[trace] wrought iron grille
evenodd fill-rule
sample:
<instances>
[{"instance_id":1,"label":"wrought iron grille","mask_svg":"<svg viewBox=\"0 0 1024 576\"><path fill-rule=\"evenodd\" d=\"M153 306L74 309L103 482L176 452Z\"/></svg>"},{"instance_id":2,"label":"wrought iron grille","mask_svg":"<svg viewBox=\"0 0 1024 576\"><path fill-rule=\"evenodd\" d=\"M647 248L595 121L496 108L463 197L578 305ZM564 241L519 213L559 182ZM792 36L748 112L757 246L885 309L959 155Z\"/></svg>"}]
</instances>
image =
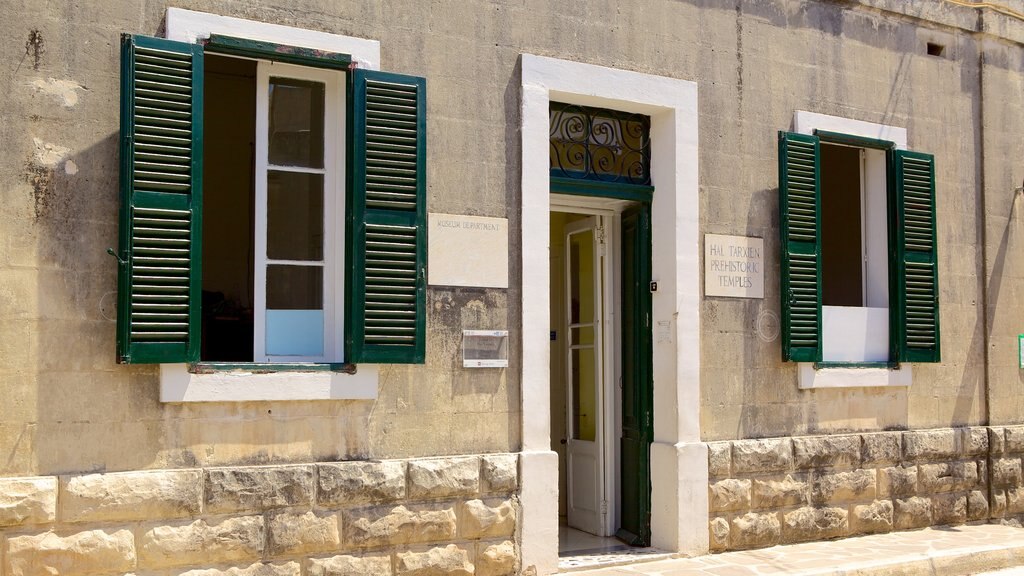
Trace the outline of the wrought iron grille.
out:
<instances>
[{"instance_id":1,"label":"wrought iron grille","mask_svg":"<svg viewBox=\"0 0 1024 576\"><path fill-rule=\"evenodd\" d=\"M648 116L598 108L552 102L549 111L550 133L550 162L551 176L596 181L643 185L650 185L650 120Z\"/></svg>"}]
</instances>

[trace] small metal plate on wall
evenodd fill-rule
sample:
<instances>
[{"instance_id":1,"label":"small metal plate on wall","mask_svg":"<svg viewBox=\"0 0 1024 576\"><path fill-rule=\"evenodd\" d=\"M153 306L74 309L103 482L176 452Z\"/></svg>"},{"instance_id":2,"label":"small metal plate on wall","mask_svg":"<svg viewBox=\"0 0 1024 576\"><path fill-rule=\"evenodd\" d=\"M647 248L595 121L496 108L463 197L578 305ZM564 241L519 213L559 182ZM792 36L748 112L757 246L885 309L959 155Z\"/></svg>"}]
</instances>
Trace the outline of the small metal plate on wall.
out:
<instances>
[{"instance_id":1,"label":"small metal plate on wall","mask_svg":"<svg viewBox=\"0 0 1024 576\"><path fill-rule=\"evenodd\" d=\"M463 330L463 367L470 368L503 368L508 366L508 330Z\"/></svg>"}]
</instances>

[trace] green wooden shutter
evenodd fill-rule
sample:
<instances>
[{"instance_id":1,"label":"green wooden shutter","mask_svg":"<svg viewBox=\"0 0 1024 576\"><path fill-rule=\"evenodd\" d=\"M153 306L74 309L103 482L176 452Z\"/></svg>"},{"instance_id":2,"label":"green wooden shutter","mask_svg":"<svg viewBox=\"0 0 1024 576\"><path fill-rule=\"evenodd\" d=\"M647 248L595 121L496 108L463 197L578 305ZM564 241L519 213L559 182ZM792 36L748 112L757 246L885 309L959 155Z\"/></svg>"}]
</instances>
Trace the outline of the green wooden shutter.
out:
<instances>
[{"instance_id":1,"label":"green wooden shutter","mask_svg":"<svg viewBox=\"0 0 1024 576\"><path fill-rule=\"evenodd\" d=\"M121 208L120 215L118 320L117 325L117 360L124 363L190 362L198 360L200 333L201 266L202 102L203 55L201 46L148 37L124 35L122 41L120 167Z\"/></svg>"},{"instance_id":2,"label":"green wooden shutter","mask_svg":"<svg viewBox=\"0 0 1024 576\"><path fill-rule=\"evenodd\" d=\"M426 216L425 171L426 164L425 79L356 68L352 80L350 154L347 241L349 266L347 271L346 362L423 363L425 358Z\"/></svg>"},{"instance_id":3,"label":"green wooden shutter","mask_svg":"<svg viewBox=\"0 0 1024 576\"><path fill-rule=\"evenodd\" d=\"M779 192L781 244L782 353L784 361L797 361L812 362L821 360L821 314L820 211L820 183L819 140L816 136L779 132Z\"/></svg>"},{"instance_id":4,"label":"green wooden shutter","mask_svg":"<svg viewBox=\"0 0 1024 576\"><path fill-rule=\"evenodd\" d=\"M938 267L935 216L935 192L934 159L933 155L900 150L894 152L896 237L895 245L896 287L895 321L892 332L897 346L898 360L908 362L940 362Z\"/></svg>"}]
</instances>

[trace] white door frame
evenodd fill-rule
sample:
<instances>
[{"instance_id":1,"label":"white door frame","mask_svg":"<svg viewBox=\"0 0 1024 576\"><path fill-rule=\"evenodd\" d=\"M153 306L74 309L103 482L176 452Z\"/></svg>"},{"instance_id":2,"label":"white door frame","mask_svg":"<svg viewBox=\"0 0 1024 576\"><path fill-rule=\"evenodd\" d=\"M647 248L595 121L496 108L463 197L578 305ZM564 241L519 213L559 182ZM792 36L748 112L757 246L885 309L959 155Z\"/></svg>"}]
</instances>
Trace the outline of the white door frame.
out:
<instances>
[{"instance_id":1,"label":"white door frame","mask_svg":"<svg viewBox=\"0 0 1024 576\"><path fill-rule=\"evenodd\" d=\"M700 436L700 287L697 84L693 82L526 54L521 56L521 207L512 226L518 225L521 290L521 424L520 487L521 514L517 527L523 571L533 568L539 574L552 574L558 571L558 456L551 448L550 403L550 280L548 266L536 266L536 256L546 254L550 237L549 104L553 101L601 107L649 115L651 122L653 200L652 205L652 279L659 283L659 291L652 295L654 416L654 438L651 446L652 528L652 544L659 548L688 555L703 554L709 549L707 447Z\"/></svg>"}]
</instances>

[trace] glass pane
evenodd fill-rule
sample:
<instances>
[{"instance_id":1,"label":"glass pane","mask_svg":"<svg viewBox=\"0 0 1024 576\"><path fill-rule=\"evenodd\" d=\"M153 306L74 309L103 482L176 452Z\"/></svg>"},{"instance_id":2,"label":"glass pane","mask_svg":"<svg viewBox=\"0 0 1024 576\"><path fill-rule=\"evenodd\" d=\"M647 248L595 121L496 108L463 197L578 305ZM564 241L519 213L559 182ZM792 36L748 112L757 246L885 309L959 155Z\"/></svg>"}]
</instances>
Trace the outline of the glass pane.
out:
<instances>
[{"instance_id":1,"label":"glass pane","mask_svg":"<svg viewBox=\"0 0 1024 576\"><path fill-rule=\"evenodd\" d=\"M584 323L588 324L594 322L594 269L593 230L588 230L569 236L569 255L570 271L569 275L570 289L570 320L572 324Z\"/></svg>"},{"instance_id":2,"label":"glass pane","mask_svg":"<svg viewBox=\"0 0 1024 576\"><path fill-rule=\"evenodd\" d=\"M595 354L593 348L584 348L571 350L571 366L573 414L572 429L574 440L595 441L596 437L596 423L597 411L595 359Z\"/></svg>"},{"instance_id":3,"label":"glass pane","mask_svg":"<svg viewBox=\"0 0 1024 576\"><path fill-rule=\"evenodd\" d=\"M276 356L322 356L324 347L324 314L322 310L266 310L266 327L265 350L267 355Z\"/></svg>"},{"instance_id":4,"label":"glass pane","mask_svg":"<svg viewBox=\"0 0 1024 576\"><path fill-rule=\"evenodd\" d=\"M267 265L266 308L270 310L321 310L323 306L323 268L318 266Z\"/></svg>"},{"instance_id":5,"label":"glass pane","mask_svg":"<svg viewBox=\"0 0 1024 576\"><path fill-rule=\"evenodd\" d=\"M269 87L269 161L270 165L324 168L324 122L325 88L323 83L286 78L272 78Z\"/></svg>"},{"instance_id":6,"label":"glass pane","mask_svg":"<svg viewBox=\"0 0 1024 576\"><path fill-rule=\"evenodd\" d=\"M585 327L571 328L571 345L594 345L594 326L583 326Z\"/></svg>"},{"instance_id":7,"label":"glass pane","mask_svg":"<svg viewBox=\"0 0 1024 576\"><path fill-rule=\"evenodd\" d=\"M311 174L268 170L267 254L269 259L323 261L324 208L323 187L323 175Z\"/></svg>"}]
</instances>

